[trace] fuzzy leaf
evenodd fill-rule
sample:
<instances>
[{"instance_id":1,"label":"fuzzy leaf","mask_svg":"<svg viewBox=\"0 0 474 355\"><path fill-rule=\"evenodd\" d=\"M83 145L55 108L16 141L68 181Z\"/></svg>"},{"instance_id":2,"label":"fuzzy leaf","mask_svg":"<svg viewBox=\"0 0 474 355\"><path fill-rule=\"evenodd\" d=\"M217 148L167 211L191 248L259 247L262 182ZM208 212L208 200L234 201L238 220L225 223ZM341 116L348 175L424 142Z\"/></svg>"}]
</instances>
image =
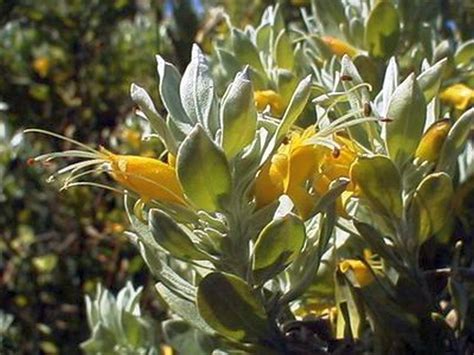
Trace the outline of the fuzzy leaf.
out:
<instances>
[{"instance_id":1,"label":"fuzzy leaf","mask_svg":"<svg viewBox=\"0 0 474 355\"><path fill-rule=\"evenodd\" d=\"M401 182L400 174L397 168L390 159L384 156L379 155L371 157L359 157L353 164L350 171L351 180L360 188L363 198L366 198L373 207L374 211L380 210L388 216L394 216L401 219L402 211Z\"/></svg>"},{"instance_id":2,"label":"fuzzy leaf","mask_svg":"<svg viewBox=\"0 0 474 355\"><path fill-rule=\"evenodd\" d=\"M185 231L181 229L172 218L163 212L157 209L151 209L149 213L149 219L150 229L156 242L173 256L184 259L201 260L206 259L206 255L202 252L198 250Z\"/></svg>"},{"instance_id":3,"label":"fuzzy leaf","mask_svg":"<svg viewBox=\"0 0 474 355\"><path fill-rule=\"evenodd\" d=\"M269 328L267 319L264 307L254 294L250 287L241 279L232 275L214 272L207 275L201 282L198 287L197 298L197 304L200 314L205 321L220 334L224 336L235 340L244 342L253 341L264 338L268 336Z\"/></svg>"},{"instance_id":4,"label":"fuzzy leaf","mask_svg":"<svg viewBox=\"0 0 474 355\"><path fill-rule=\"evenodd\" d=\"M421 90L424 92L425 102L430 102L438 93L441 82L446 65L448 59L444 58L420 74L417 79Z\"/></svg>"},{"instance_id":5,"label":"fuzzy leaf","mask_svg":"<svg viewBox=\"0 0 474 355\"><path fill-rule=\"evenodd\" d=\"M470 39L472 40L467 41L460 46L459 47L456 52L454 58L455 63L457 66L464 67L474 63L474 39Z\"/></svg>"},{"instance_id":6,"label":"fuzzy leaf","mask_svg":"<svg viewBox=\"0 0 474 355\"><path fill-rule=\"evenodd\" d=\"M192 58L190 63L184 73L180 85L180 96L183 107L187 114L194 123L199 123L211 133L217 129L216 125L217 117L214 117L215 113L215 108L213 107L215 100L214 85L209 66L205 57L197 45L194 45L192 51Z\"/></svg>"},{"instance_id":7,"label":"fuzzy leaf","mask_svg":"<svg viewBox=\"0 0 474 355\"><path fill-rule=\"evenodd\" d=\"M185 195L195 206L208 212L214 212L223 204L226 197L230 194L232 187L232 180L227 160L223 151L218 148L208 136L201 126L197 125L179 148L177 160L177 173Z\"/></svg>"},{"instance_id":8,"label":"fuzzy leaf","mask_svg":"<svg viewBox=\"0 0 474 355\"><path fill-rule=\"evenodd\" d=\"M276 40L275 49L275 53L274 54L276 63L278 67L283 69L292 70L295 63L295 59L293 53L293 49L291 41L286 31L281 31Z\"/></svg>"},{"instance_id":9,"label":"fuzzy leaf","mask_svg":"<svg viewBox=\"0 0 474 355\"><path fill-rule=\"evenodd\" d=\"M372 10L367 20L365 28L365 42L370 55L374 57L386 59L390 57L395 51L398 45L400 34L400 26L398 13L392 2L386 1L379 1Z\"/></svg>"},{"instance_id":10,"label":"fuzzy leaf","mask_svg":"<svg viewBox=\"0 0 474 355\"><path fill-rule=\"evenodd\" d=\"M391 98L388 109L387 116L394 121L387 123L386 130L386 142L389 154L392 160L399 166L403 165L414 153L422 136L425 123L426 111L426 103L422 92L413 73L403 82L396 89Z\"/></svg>"},{"instance_id":11,"label":"fuzzy leaf","mask_svg":"<svg viewBox=\"0 0 474 355\"><path fill-rule=\"evenodd\" d=\"M175 154L177 149L177 144L171 132L167 126L165 120L160 116L155 107L151 98L145 90L136 84L132 84L130 89L131 93L132 100L136 103L143 112L150 123L151 126L156 133L169 151Z\"/></svg>"},{"instance_id":12,"label":"fuzzy leaf","mask_svg":"<svg viewBox=\"0 0 474 355\"><path fill-rule=\"evenodd\" d=\"M207 335L194 328L186 322L176 319L167 319L162 323L163 333L166 342L181 354L206 355L210 354L215 346L215 345L211 338Z\"/></svg>"},{"instance_id":13,"label":"fuzzy leaf","mask_svg":"<svg viewBox=\"0 0 474 355\"><path fill-rule=\"evenodd\" d=\"M161 283L157 283L155 286L156 290L166 303L170 309L184 320L198 329L207 334L215 334L214 330L209 326L201 316L198 311L197 307L195 303L188 300L184 299L167 287Z\"/></svg>"},{"instance_id":14,"label":"fuzzy leaf","mask_svg":"<svg viewBox=\"0 0 474 355\"><path fill-rule=\"evenodd\" d=\"M311 89L311 76L309 75L301 81L296 88L290 101L288 107L287 107L279 125L276 136L278 141L286 135L288 131L303 111L308 101L310 95Z\"/></svg>"},{"instance_id":15,"label":"fuzzy leaf","mask_svg":"<svg viewBox=\"0 0 474 355\"><path fill-rule=\"evenodd\" d=\"M229 160L242 150L246 146L252 142L255 136L257 120L257 113L254 101L252 84L250 80L247 67L244 71L238 73L223 97L220 116L222 131L222 146Z\"/></svg>"},{"instance_id":16,"label":"fuzzy leaf","mask_svg":"<svg viewBox=\"0 0 474 355\"><path fill-rule=\"evenodd\" d=\"M283 217L272 221L262 230L256 242L253 258L253 266L254 276L257 283L262 283L275 276L288 266L296 257L303 246L305 239L305 229L303 221L295 215L290 213Z\"/></svg>"},{"instance_id":17,"label":"fuzzy leaf","mask_svg":"<svg viewBox=\"0 0 474 355\"><path fill-rule=\"evenodd\" d=\"M161 99L166 109L181 132L185 135L189 133L196 122L193 122L189 116L187 115L179 98L179 89L181 80L181 76L176 68L172 64L168 63L160 56L156 56L157 64L157 69L159 77L159 90Z\"/></svg>"},{"instance_id":18,"label":"fuzzy leaf","mask_svg":"<svg viewBox=\"0 0 474 355\"><path fill-rule=\"evenodd\" d=\"M264 74L264 70L260 58L259 53L257 49L248 36L242 31L234 28L231 34L231 38L233 51L237 60L239 61L241 65L249 65L259 72Z\"/></svg>"},{"instance_id":19,"label":"fuzzy leaf","mask_svg":"<svg viewBox=\"0 0 474 355\"><path fill-rule=\"evenodd\" d=\"M408 213L410 221L414 219L413 226L416 230L419 244L422 244L429 237L433 235L441 229L449 218L449 207L453 194L453 186L450 176L444 173L435 173L429 175L421 181L413 196Z\"/></svg>"}]
</instances>

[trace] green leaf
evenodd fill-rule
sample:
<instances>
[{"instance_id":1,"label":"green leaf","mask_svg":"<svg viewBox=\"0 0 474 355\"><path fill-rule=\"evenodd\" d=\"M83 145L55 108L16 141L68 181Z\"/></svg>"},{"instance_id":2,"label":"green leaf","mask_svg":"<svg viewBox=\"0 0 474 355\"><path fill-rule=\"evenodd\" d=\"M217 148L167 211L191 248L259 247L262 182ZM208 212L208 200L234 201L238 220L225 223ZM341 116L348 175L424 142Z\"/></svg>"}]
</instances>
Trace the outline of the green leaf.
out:
<instances>
[{"instance_id":1,"label":"green leaf","mask_svg":"<svg viewBox=\"0 0 474 355\"><path fill-rule=\"evenodd\" d=\"M438 44L435 49L433 55L433 62L436 62L444 58L447 58L452 59L452 54L453 56L451 45L449 40L444 40Z\"/></svg>"},{"instance_id":2,"label":"green leaf","mask_svg":"<svg viewBox=\"0 0 474 355\"><path fill-rule=\"evenodd\" d=\"M436 170L439 171L443 171L448 173L452 173L456 164L458 155L462 152L466 143L470 131L474 125L474 108L471 108L462 115L454 124L449 132L441 149L440 157L438 163Z\"/></svg>"},{"instance_id":3,"label":"green leaf","mask_svg":"<svg viewBox=\"0 0 474 355\"><path fill-rule=\"evenodd\" d=\"M290 39L286 31L282 30L277 37L276 42L274 48L274 55L276 63L278 67L283 69L292 70L295 63L295 59L293 53L293 47Z\"/></svg>"},{"instance_id":4,"label":"green leaf","mask_svg":"<svg viewBox=\"0 0 474 355\"><path fill-rule=\"evenodd\" d=\"M187 322L203 332L211 335L215 334L214 330L209 326L199 313L195 302L192 302L181 297L170 289L161 283L157 283L155 287L157 291L162 298L173 312Z\"/></svg>"},{"instance_id":5,"label":"green leaf","mask_svg":"<svg viewBox=\"0 0 474 355\"><path fill-rule=\"evenodd\" d=\"M465 67L471 64L474 64L474 39L470 39L472 40L467 41L460 46L459 47L456 51L454 58L454 63L455 61L456 66L463 67Z\"/></svg>"},{"instance_id":6,"label":"green leaf","mask_svg":"<svg viewBox=\"0 0 474 355\"><path fill-rule=\"evenodd\" d=\"M171 218L163 212L157 209L151 209L149 212L149 223L152 234L156 242L173 256L184 259L201 260L207 259L206 255L197 249L195 245L185 231Z\"/></svg>"},{"instance_id":7,"label":"green leaf","mask_svg":"<svg viewBox=\"0 0 474 355\"><path fill-rule=\"evenodd\" d=\"M197 298L197 304L200 314L205 321L220 334L226 337L243 342L255 342L261 339L268 338L269 330L269 325L263 304L258 300L247 283L235 276L216 272L207 275L201 282L198 287Z\"/></svg>"},{"instance_id":8,"label":"green leaf","mask_svg":"<svg viewBox=\"0 0 474 355\"><path fill-rule=\"evenodd\" d=\"M303 251L289 268L288 272L291 282L291 287L280 299L278 304L286 306L290 302L298 298L314 286L314 281L320 266L322 257L328 248L329 241L332 237L337 217L335 211L335 203L327 209L326 213L322 215L319 224L319 230L317 242L307 243ZM329 292L332 294L332 290Z\"/></svg>"},{"instance_id":9,"label":"green leaf","mask_svg":"<svg viewBox=\"0 0 474 355\"><path fill-rule=\"evenodd\" d=\"M180 96L183 107L188 116L191 118L192 122L199 123L210 132L215 132L217 119L214 105L215 103L214 85L209 66L205 57L197 45L194 45L192 51L192 58L190 63L184 73L180 85Z\"/></svg>"},{"instance_id":10,"label":"green leaf","mask_svg":"<svg viewBox=\"0 0 474 355\"><path fill-rule=\"evenodd\" d=\"M312 2L313 12L317 20L316 22L321 29L321 32L325 33L332 36L336 36L340 34L340 24L347 25L347 19L345 15L345 9L343 3L339 0L333 0L329 1L325 0L313 0Z\"/></svg>"},{"instance_id":11,"label":"green leaf","mask_svg":"<svg viewBox=\"0 0 474 355\"><path fill-rule=\"evenodd\" d=\"M171 344L172 348L182 354L209 355L215 347L215 345L211 338L207 335L194 328L189 324L181 320L173 319L167 319L162 324L164 337L167 344Z\"/></svg>"},{"instance_id":12,"label":"green leaf","mask_svg":"<svg viewBox=\"0 0 474 355\"><path fill-rule=\"evenodd\" d=\"M176 154L177 148L177 143L168 127L167 128L166 122L160 115L157 111L155 107L151 98L145 90L136 84L131 84L131 95L132 99L140 108L143 112L150 123L151 126L156 133L169 151L173 154Z\"/></svg>"},{"instance_id":13,"label":"green leaf","mask_svg":"<svg viewBox=\"0 0 474 355\"><path fill-rule=\"evenodd\" d=\"M311 75L309 75L302 80L301 80L295 90L287 108L286 109L283 115L279 126L277 130L276 137L278 141L283 138L299 116L303 111L308 101L311 91Z\"/></svg>"},{"instance_id":14,"label":"green leaf","mask_svg":"<svg viewBox=\"0 0 474 355\"><path fill-rule=\"evenodd\" d=\"M421 343L419 335L419 321L415 315L409 312L403 307L399 305L399 299L397 304L389 298L386 291L376 283L361 289L362 296L364 300L364 304L367 309L367 312L371 321L377 328L381 336L388 337L390 345L393 346L393 341L402 341L410 345L415 349L414 353L419 353ZM410 295L413 295L413 290L411 290ZM382 354L387 352L382 350Z\"/></svg>"},{"instance_id":15,"label":"green leaf","mask_svg":"<svg viewBox=\"0 0 474 355\"><path fill-rule=\"evenodd\" d=\"M379 231L372 226L366 223L362 223L354 220L354 225L357 230L359 234L367 243L371 250L385 260L389 265L393 267L399 271L404 270L404 266L400 261L395 255L392 250L394 248L390 244L385 242L384 237Z\"/></svg>"},{"instance_id":16,"label":"green leaf","mask_svg":"<svg viewBox=\"0 0 474 355\"><path fill-rule=\"evenodd\" d=\"M224 70L226 75L230 78L236 75L236 73L240 70L241 66L240 64L234 56L233 54L226 50L222 48L216 48L216 53L219 59L219 61L222 66Z\"/></svg>"},{"instance_id":17,"label":"green leaf","mask_svg":"<svg viewBox=\"0 0 474 355\"><path fill-rule=\"evenodd\" d=\"M258 25L260 26L256 29L256 40L257 48L259 48L263 53L267 53L270 52L270 48L272 35L272 28L269 23L265 23L265 24Z\"/></svg>"},{"instance_id":18,"label":"green leaf","mask_svg":"<svg viewBox=\"0 0 474 355\"><path fill-rule=\"evenodd\" d=\"M425 102L430 102L438 93L443 76L447 61L447 58L444 58L420 74L417 79L421 90L424 92Z\"/></svg>"},{"instance_id":19,"label":"green leaf","mask_svg":"<svg viewBox=\"0 0 474 355\"><path fill-rule=\"evenodd\" d=\"M347 91L351 90L354 86L362 84L365 82L362 78L357 67L348 55L344 55L341 62L341 75L351 76L352 80L342 82L344 89ZM372 136L374 136L373 132L376 132L376 127L374 122L364 122L366 123L349 127L348 130L351 136L355 138L358 142L367 147L371 147L371 143L369 139L369 133L372 132ZM370 102L370 93L366 87L361 87L359 90L351 92L348 96L349 102L352 110L356 111L360 111L362 104ZM357 116L362 118L362 113ZM358 56L355 58L360 58L363 56Z\"/></svg>"},{"instance_id":20,"label":"green leaf","mask_svg":"<svg viewBox=\"0 0 474 355\"><path fill-rule=\"evenodd\" d=\"M449 208L453 194L453 186L450 176L445 173L435 173L429 175L423 179L415 191L412 198L408 212L409 220L413 222L413 226L416 230L418 241L420 245L429 237L435 234L442 228L449 218L450 213Z\"/></svg>"},{"instance_id":21,"label":"green leaf","mask_svg":"<svg viewBox=\"0 0 474 355\"><path fill-rule=\"evenodd\" d=\"M375 59L367 55L359 54L353 58L354 65L356 66L361 76L365 82L370 84L372 88L372 92L375 93L379 92L381 88L381 81L380 83L381 76L380 71L380 67ZM367 91L369 89L363 88ZM370 99L370 93L369 96Z\"/></svg>"},{"instance_id":22,"label":"green leaf","mask_svg":"<svg viewBox=\"0 0 474 355\"><path fill-rule=\"evenodd\" d=\"M376 101L381 101L380 106L380 110L382 115L386 115L389 106L390 100L398 85L399 77L398 66L396 61L394 57L389 60L384 77L382 89L377 98Z\"/></svg>"},{"instance_id":23,"label":"green leaf","mask_svg":"<svg viewBox=\"0 0 474 355\"><path fill-rule=\"evenodd\" d=\"M272 221L264 228L258 237L255 246L253 257L253 268L255 281L260 284L275 276L286 268L297 256L303 246L306 236L304 222L294 214L290 213L285 216Z\"/></svg>"},{"instance_id":24,"label":"green leaf","mask_svg":"<svg viewBox=\"0 0 474 355\"><path fill-rule=\"evenodd\" d=\"M379 1L372 10L367 20L365 27L365 43L371 56L378 58L388 59L395 51L398 45L400 34L400 26L398 13L392 2L388 1Z\"/></svg>"},{"instance_id":25,"label":"green leaf","mask_svg":"<svg viewBox=\"0 0 474 355\"><path fill-rule=\"evenodd\" d=\"M422 92L413 73L408 78L399 85L393 94L389 104L387 116L394 121L387 123L386 130L386 142L389 155L398 166L402 166L414 153L422 136L425 123L426 111L426 103Z\"/></svg>"},{"instance_id":26,"label":"green leaf","mask_svg":"<svg viewBox=\"0 0 474 355\"><path fill-rule=\"evenodd\" d=\"M187 115L179 98L181 76L176 68L172 64L168 63L160 56L156 56L157 64L157 69L159 77L159 90L161 99L169 115L171 116L174 123L184 136L189 133L196 122L194 121Z\"/></svg>"},{"instance_id":27,"label":"green leaf","mask_svg":"<svg viewBox=\"0 0 474 355\"><path fill-rule=\"evenodd\" d=\"M340 196L346 189L347 185L351 182L346 178L340 178L335 180L331 183L329 188L327 192L319 198L312 211L311 215L315 215L327 209L331 205L335 203Z\"/></svg>"},{"instance_id":28,"label":"green leaf","mask_svg":"<svg viewBox=\"0 0 474 355\"><path fill-rule=\"evenodd\" d=\"M234 80L229 86L222 100L221 112L220 115L222 131L222 146L228 158L231 159L237 154L246 146L252 142L255 136L257 121L257 113L254 101L252 84L249 77L248 68L237 74Z\"/></svg>"},{"instance_id":29,"label":"green leaf","mask_svg":"<svg viewBox=\"0 0 474 355\"><path fill-rule=\"evenodd\" d=\"M185 195L195 206L208 212L213 212L220 208L230 193L232 188L232 180L227 160L223 151L218 148L212 141L200 125L197 125L179 148L177 159L177 173Z\"/></svg>"},{"instance_id":30,"label":"green leaf","mask_svg":"<svg viewBox=\"0 0 474 355\"><path fill-rule=\"evenodd\" d=\"M354 18L350 19L349 27L349 31L351 35L351 43L356 47L363 47L364 41L364 29L365 31L364 25L362 19L354 17Z\"/></svg>"},{"instance_id":31,"label":"green leaf","mask_svg":"<svg viewBox=\"0 0 474 355\"><path fill-rule=\"evenodd\" d=\"M289 102L299 82L298 79L293 72L288 70L282 69L276 69L275 72L278 90L277 91L281 96L285 103Z\"/></svg>"},{"instance_id":32,"label":"green leaf","mask_svg":"<svg viewBox=\"0 0 474 355\"><path fill-rule=\"evenodd\" d=\"M248 36L242 31L235 28L233 28L231 33L231 37L232 47L236 59L243 65L249 65L255 69L258 72L262 74L265 72L260 59L259 52Z\"/></svg>"},{"instance_id":33,"label":"green leaf","mask_svg":"<svg viewBox=\"0 0 474 355\"><path fill-rule=\"evenodd\" d=\"M363 156L358 158L353 164L350 171L351 179L360 189L362 194L362 198L366 198L373 207L374 211L378 210L384 213L388 216L394 216L401 219L402 213L401 178L397 168L390 159L384 156L379 155L370 157Z\"/></svg>"},{"instance_id":34,"label":"green leaf","mask_svg":"<svg viewBox=\"0 0 474 355\"><path fill-rule=\"evenodd\" d=\"M363 306L345 276L340 272L336 272L335 281L335 299L338 310L337 315L337 329L336 333L338 338L346 337L351 338L359 338L361 334L365 318L365 314Z\"/></svg>"}]
</instances>

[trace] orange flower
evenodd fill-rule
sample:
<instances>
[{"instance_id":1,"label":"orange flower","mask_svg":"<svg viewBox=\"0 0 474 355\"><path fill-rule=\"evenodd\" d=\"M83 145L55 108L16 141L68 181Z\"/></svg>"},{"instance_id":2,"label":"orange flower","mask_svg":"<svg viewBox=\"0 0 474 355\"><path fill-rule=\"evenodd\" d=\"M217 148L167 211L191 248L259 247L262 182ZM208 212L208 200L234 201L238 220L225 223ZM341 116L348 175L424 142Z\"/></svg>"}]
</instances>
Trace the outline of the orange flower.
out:
<instances>
[{"instance_id":1,"label":"orange flower","mask_svg":"<svg viewBox=\"0 0 474 355\"><path fill-rule=\"evenodd\" d=\"M334 37L328 36L324 36L320 38L322 39L322 41L326 44L334 55L341 57L344 55L348 55L350 57L354 57L358 53L357 49L353 47L349 44L346 42Z\"/></svg>"}]
</instances>

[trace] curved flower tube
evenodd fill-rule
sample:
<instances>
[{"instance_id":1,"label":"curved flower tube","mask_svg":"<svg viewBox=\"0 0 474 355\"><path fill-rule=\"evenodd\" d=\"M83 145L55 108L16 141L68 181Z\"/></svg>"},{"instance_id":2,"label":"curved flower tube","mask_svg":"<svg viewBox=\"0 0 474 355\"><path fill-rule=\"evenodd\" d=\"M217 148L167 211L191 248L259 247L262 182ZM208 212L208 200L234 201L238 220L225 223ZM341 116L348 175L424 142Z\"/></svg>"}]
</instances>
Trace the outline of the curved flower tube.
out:
<instances>
[{"instance_id":1,"label":"curved flower tube","mask_svg":"<svg viewBox=\"0 0 474 355\"><path fill-rule=\"evenodd\" d=\"M71 150L63 152L54 152L36 157L32 161L43 162L49 162L57 158L74 158L85 159L63 168L54 173L49 179L51 181L59 177L63 177L63 189L81 185L92 185L114 190L116 189L107 186L89 182L79 182L79 178L95 173L106 172L123 187L139 195L143 203L153 200L182 205L186 205L185 198L174 166L153 158L130 155L121 155L115 154L101 147L100 150L96 150L72 139L47 131L31 129L24 132L40 133L49 135L70 142L83 150Z\"/></svg>"}]
</instances>

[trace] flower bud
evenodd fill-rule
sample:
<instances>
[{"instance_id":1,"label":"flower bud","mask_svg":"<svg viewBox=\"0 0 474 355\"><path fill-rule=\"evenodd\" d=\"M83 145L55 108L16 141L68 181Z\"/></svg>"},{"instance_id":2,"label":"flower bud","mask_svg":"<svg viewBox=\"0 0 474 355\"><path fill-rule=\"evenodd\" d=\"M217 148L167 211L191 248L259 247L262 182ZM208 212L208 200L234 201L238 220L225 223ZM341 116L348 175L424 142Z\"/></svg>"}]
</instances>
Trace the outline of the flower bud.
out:
<instances>
[{"instance_id":1,"label":"flower bud","mask_svg":"<svg viewBox=\"0 0 474 355\"><path fill-rule=\"evenodd\" d=\"M423 136L419 144L415 153L415 157L425 161L428 161L433 163L437 161L442 147L451 127L451 123L449 119L445 119L434 123L426 132Z\"/></svg>"}]
</instances>

